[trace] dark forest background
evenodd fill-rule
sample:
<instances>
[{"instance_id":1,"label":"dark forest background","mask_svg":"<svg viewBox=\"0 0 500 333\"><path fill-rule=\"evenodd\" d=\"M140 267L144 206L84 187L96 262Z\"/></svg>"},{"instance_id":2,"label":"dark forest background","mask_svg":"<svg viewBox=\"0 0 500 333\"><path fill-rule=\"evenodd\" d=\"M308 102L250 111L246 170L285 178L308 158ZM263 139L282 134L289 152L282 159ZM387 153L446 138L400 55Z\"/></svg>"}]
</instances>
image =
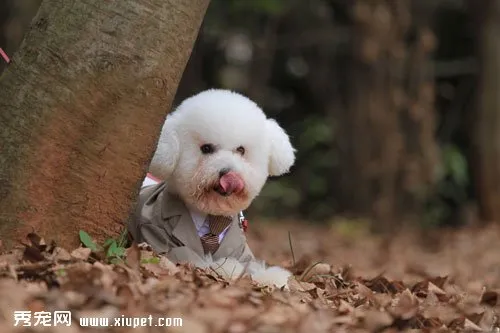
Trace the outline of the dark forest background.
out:
<instances>
[{"instance_id":1,"label":"dark forest background","mask_svg":"<svg viewBox=\"0 0 500 333\"><path fill-rule=\"evenodd\" d=\"M455 226L500 221L500 95L497 90L500 71L500 0L212 0L204 23L177 94L177 102L203 89L221 87L241 92L258 102L270 117L276 118L289 133L298 152L296 164L289 175L270 181L248 213L253 217L286 218L322 222L341 221L368 221L375 230L393 230L404 225L437 226ZM1 0L0 5L0 46L8 54L13 54L20 44L41 0ZM0 60L0 71L7 65Z\"/></svg>"}]
</instances>

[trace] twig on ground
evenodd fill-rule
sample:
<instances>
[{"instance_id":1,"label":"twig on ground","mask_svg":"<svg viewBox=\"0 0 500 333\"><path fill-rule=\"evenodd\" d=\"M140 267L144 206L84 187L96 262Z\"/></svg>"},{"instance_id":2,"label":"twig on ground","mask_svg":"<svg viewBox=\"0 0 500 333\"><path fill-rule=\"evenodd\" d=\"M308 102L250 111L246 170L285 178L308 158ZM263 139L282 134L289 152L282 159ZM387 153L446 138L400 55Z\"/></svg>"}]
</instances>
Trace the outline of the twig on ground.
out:
<instances>
[{"instance_id":1,"label":"twig on ground","mask_svg":"<svg viewBox=\"0 0 500 333\"><path fill-rule=\"evenodd\" d=\"M303 280L312 269L317 265L323 262L319 261L317 262L316 262L311 265L305 270L304 271L299 278L300 281L304 281Z\"/></svg>"},{"instance_id":2,"label":"twig on ground","mask_svg":"<svg viewBox=\"0 0 500 333\"><path fill-rule=\"evenodd\" d=\"M293 264L295 267L296 263L296 262L294 253L292 244L291 235L290 231L288 231L288 234L289 244L291 252Z\"/></svg>"}]
</instances>

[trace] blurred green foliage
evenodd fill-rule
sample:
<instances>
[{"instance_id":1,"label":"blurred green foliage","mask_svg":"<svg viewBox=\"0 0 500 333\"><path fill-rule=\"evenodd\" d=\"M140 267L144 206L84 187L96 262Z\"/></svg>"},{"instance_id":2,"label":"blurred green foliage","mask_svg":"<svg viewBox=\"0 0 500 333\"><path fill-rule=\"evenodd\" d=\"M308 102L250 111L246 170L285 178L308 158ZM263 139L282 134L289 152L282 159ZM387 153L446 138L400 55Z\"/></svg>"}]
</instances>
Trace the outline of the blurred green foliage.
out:
<instances>
[{"instance_id":1,"label":"blurred green foliage","mask_svg":"<svg viewBox=\"0 0 500 333\"><path fill-rule=\"evenodd\" d=\"M470 185L469 167L466 159L462 151L457 146L451 145L446 145L441 148L441 162L438 166L438 170L436 174L437 185L434 192L429 197L424 218L423 219L423 225L427 227L434 227L445 223L450 224L456 224L459 218L454 210L455 207L461 207L469 200L467 190Z\"/></svg>"}]
</instances>

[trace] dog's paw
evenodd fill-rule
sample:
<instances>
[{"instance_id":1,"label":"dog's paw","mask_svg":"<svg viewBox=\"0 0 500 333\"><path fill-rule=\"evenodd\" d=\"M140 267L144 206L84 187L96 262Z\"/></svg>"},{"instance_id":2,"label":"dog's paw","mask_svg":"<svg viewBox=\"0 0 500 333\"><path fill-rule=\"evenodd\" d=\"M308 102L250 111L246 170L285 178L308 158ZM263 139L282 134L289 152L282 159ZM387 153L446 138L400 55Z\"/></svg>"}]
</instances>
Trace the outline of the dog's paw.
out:
<instances>
[{"instance_id":1,"label":"dog's paw","mask_svg":"<svg viewBox=\"0 0 500 333\"><path fill-rule=\"evenodd\" d=\"M255 270L251 273L251 278L256 282L262 285L270 286L274 286L279 288L283 288L288 291L288 280L292 275L292 273L285 269L281 267L277 266L270 266L272 267L263 268Z\"/></svg>"},{"instance_id":2,"label":"dog's paw","mask_svg":"<svg viewBox=\"0 0 500 333\"><path fill-rule=\"evenodd\" d=\"M241 276L245 273L245 266L236 259L234 258L222 258L213 262L210 266L214 271L224 278L229 280L236 279Z\"/></svg>"},{"instance_id":3,"label":"dog's paw","mask_svg":"<svg viewBox=\"0 0 500 333\"><path fill-rule=\"evenodd\" d=\"M204 268L210 268L222 277L229 280L233 280L245 275L249 275L253 281L261 285L282 288L288 291L288 280L292 275L292 273L285 269L278 266L273 266L267 267L264 261L257 261L241 262L234 258L221 258L214 261L211 256L204 256L203 264L199 263L196 266Z\"/></svg>"}]
</instances>

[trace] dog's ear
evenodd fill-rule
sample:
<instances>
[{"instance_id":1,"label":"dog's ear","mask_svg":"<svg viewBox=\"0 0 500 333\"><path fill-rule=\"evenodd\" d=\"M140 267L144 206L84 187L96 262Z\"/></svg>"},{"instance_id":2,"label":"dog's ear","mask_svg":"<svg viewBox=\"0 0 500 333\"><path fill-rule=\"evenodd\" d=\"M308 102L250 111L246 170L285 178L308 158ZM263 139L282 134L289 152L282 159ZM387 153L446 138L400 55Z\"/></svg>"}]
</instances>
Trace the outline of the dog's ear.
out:
<instances>
[{"instance_id":1,"label":"dog's ear","mask_svg":"<svg viewBox=\"0 0 500 333\"><path fill-rule=\"evenodd\" d=\"M163 180L167 180L173 172L177 164L180 152L180 147L178 137L175 128L174 120L168 116L163 126L158 144L149 168L149 172L154 176Z\"/></svg>"},{"instance_id":2,"label":"dog's ear","mask_svg":"<svg viewBox=\"0 0 500 333\"><path fill-rule=\"evenodd\" d=\"M290 168L294 163L295 159L295 150L292 146L289 138L283 129L278 125L276 121L272 119L268 119L266 122L266 127L267 135L270 141L269 171L269 175L274 176L278 176L288 172Z\"/></svg>"}]
</instances>

